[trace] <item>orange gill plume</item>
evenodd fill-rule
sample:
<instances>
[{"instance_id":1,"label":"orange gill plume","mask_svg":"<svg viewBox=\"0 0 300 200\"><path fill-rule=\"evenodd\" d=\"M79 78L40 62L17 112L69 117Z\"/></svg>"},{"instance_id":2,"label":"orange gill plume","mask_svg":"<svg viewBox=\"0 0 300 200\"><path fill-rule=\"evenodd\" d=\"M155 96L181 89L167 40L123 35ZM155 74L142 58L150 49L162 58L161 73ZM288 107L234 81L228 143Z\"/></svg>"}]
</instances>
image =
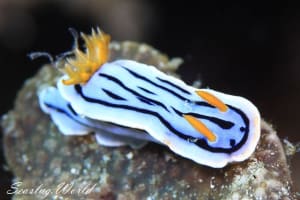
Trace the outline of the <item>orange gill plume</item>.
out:
<instances>
[{"instance_id":1,"label":"orange gill plume","mask_svg":"<svg viewBox=\"0 0 300 200\"><path fill-rule=\"evenodd\" d=\"M86 83L95 72L105 63L106 63L109 57L109 49L110 35L103 33L98 27L97 30L92 29L91 35L87 35L81 32L81 36L85 43L85 52L81 51L78 46L73 50L74 56L73 58L67 58L65 64L64 71L69 77L69 79L63 80L64 85L68 85Z\"/></svg>"}]
</instances>

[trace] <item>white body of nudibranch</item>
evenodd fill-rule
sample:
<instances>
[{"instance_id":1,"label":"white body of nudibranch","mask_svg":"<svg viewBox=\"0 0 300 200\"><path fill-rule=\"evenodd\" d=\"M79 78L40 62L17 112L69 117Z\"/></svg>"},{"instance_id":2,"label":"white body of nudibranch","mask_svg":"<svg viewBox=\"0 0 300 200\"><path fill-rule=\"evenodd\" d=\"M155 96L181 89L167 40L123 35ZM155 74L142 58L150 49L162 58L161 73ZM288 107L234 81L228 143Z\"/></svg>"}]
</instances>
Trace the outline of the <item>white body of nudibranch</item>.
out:
<instances>
[{"instance_id":1,"label":"white body of nudibranch","mask_svg":"<svg viewBox=\"0 0 300 200\"><path fill-rule=\"evenodd\" d=\"M94 131L99 144L112 147L125 145L142 146L148 141L154 142L168 146L171 150L179 155L201 164L216 168L224 167L227 163L242 161L248 158L254 151L260 136L260 116L256 107L249 101L241 97L229 95L209 89L198 89L187 85L180 80L165 74L154 67L129 60L118 60L104 63L99 69L95 70L88 80L83 84L65 84L67 75L58 80L57 87L50 87L43 90L39 93L39 100L42 110L49 114L62 133L68 135L83 135Z\"/></svg>"}]
</instances>

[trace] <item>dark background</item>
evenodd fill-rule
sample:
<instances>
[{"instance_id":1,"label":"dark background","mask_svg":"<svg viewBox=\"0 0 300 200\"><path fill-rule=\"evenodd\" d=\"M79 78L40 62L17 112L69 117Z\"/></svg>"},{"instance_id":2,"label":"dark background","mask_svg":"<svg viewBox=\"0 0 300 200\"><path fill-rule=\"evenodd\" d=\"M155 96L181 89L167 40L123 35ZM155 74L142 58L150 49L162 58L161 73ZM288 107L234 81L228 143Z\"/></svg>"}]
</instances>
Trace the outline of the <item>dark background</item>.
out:
<instances>
[{"instance_id":1,"label":"dark background","mask_svg":"<svg viewBox=\"0 0 300 200\"><path fill-rule=\"evenodd\" d=\"M54 55L70 50L73 40L68 30L69 26L89 34L91 27L98 26L111 35L113 40L133 40L148 43L172 57L182 57L185 61L178 71L183 80L191 84L197 78L201 78L203 87L209 87L227 93L243 96L251 100L259 109L263 118L273 124L281 138L287 138L292 142L300 142L300 122L299 118L300 104L300 9L297 5L287 1L279 3L257 3L241 4L218 1L194 1L169 1L138 0L90 1L43 1L33 0L26 3L18 3L18 1L0 0L0 79L1 93L0 116L13 107L13 102L17 92L27 78L32 77L46 60L42 59L31 61L25 56L31 51L46 51ZM11 175L2 169L0 186L3 196L10 184ZM300 161L299 154L292 160L293 170L292 175L299 185L300 173L295 170ZM0 160L4 162L3 155Z\"/></svg>"}]
</instances>

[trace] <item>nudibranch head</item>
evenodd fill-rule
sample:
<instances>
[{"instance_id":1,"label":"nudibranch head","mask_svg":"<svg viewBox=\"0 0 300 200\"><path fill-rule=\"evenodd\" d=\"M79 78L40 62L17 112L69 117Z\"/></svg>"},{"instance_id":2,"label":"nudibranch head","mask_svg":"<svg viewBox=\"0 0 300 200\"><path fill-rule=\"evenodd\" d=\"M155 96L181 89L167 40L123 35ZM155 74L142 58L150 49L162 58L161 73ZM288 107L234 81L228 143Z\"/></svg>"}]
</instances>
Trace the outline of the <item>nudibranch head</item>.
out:
<instances>
[{"instance_id":1,"label":"nudibranch head","mask_svg":"<svg viewBox=\"0 0 300 200\"><path fill-rule=\"evenodd\" d=\"M68 85L86 83L94 73L96 71L105 63L106 63L109 57L109 48L110 36L104 33L98 28L96 31L92 28L92 34L88 35L81 33L81 37L82 37L85 43L86 48L84 53L76 46L74 50L74 58L67 58L66 61L65 66L63 70L69 77L69 79L63 80L63 84Z\"/></svg>"}]
</instances>

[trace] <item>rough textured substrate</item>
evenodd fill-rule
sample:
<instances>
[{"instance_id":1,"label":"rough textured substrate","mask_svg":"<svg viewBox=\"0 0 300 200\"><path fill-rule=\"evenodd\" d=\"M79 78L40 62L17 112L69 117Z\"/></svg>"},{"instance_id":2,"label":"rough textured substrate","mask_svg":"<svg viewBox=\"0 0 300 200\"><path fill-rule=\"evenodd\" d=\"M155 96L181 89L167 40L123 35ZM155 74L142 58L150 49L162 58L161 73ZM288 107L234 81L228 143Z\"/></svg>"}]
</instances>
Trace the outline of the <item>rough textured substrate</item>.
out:
<instances>
[{"instance_id":1,"label":"rough textured substrate","mask_svg":"<svg viewBox=\"0 0 300 200\"><path fill-rule=\"evenodd\" d=\"M37 100L37 91L48 85L53 85L59 74L56 69L49 65L42 68L35 77L27 80L17 97L14 109L2 117L2 124L4 136L4 146L5 154L9 167L16 177L14 182L21 181L21 188L41 188L30 194L20 194L14 195L14 199L45 199L73 199L118 199L122 200L159 199L274 199L297 199L291 191L292 184L289 169L281 143L275 131L266 122L262 122L262 136L259 144L253 156L245 162L230 165L222 169L214 169L199 165L174 154L166 148L155 144L149 144L140 150L134 150L128 147L116 148L107 148L99 146L92 135L81 137L71 137L61 135L48 116L40 111ZM173 74L181 61L177 59L169 61L167 57L148 46L130 42L112 43L112 59L123 58L128 58L137 60L157 66L163 71ZM63 183L65 188L60 190Z\"/></svg>"}]
</instances>

